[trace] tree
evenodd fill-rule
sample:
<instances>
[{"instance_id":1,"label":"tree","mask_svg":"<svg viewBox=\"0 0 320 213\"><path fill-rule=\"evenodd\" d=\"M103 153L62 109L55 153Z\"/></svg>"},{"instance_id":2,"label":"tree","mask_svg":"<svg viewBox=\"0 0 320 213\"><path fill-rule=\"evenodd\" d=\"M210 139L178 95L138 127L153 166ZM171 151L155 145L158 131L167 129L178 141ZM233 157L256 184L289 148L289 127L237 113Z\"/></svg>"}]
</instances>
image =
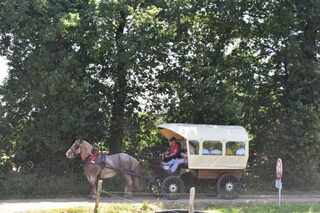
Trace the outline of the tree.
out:
<instances>
[{"instance_id":1,"label":"tree","mask_svg":"<svg viewBox=\"0 0 320 213\"><path fill-rule=\"evenodd\" d=\"M76 136L82 135L93 140L100 140L104 133L101 128L104 120L97 103L98 95L92 92L92 80L85 69L84 62L81 58L74 43L75 35L74 30L78 23L77 16L71 13L81 4L79 2L69 3L69 1L50 2L42 1L37 2L23 1L1 1L0 6L1 16L0 27L2 54L8 58L10 67L8 79L1 89L2 104L1 115L1 122L9 131L5 132L2 143L6 144L6 156L14 156L15 167L27 170L40 168L63 172L59 168L65 164L61 159L65 158L64 153L74 140Z\"/></svg>"},{"instance_id":2,"label":"tree","mask_svg":"<svg viewBox=\"0 0 320 213\"><path fill-rule=\"evenodd\" d=\"M271 177L265 173L274 168L275 161L279 156L283 159L286 176L285 181L288 186L312 187L319 178L319 158L317 154L319 150L319 92L319 60L317 56L319 49L319 3L312 1L301 2L295 1L289 2L275 1L271 2L259 2L253 10L248 16L248 20L254 25L251 35L251 49L261 56L261 61L254 65L261 70L261 75L256 75L261 83L253 100L264 100L260 106L256 104L249 108L247 115L251 120L250 128L254 135L255 153L253 161L257 172L264 178ZM309 177L306 181L302 176ZM260 112L261 117L254 112Z\"/></svg>"},{"instance_id":3,"label":"tree","mask_svg":"<svg viewBox=\"0 0 320 213\"><path fill-rule=\"evenodd\" d=\"M6 148L6 156L14 156L15 163L19 166L27 168L35 168L40 164L47 166L53 161L63 158L67 148L76 136L82 135L91 142L102 141L107 137L109 142L109 148L112 153L122 151L122 144L126 128L130 126L130 118L136 113L140 112L139 103L139 98L149 99L148 95L152 93L154 85L153 81L155 69L166 56L165 50L166 42L161 45L161 39L167 36L164 24L158 17L161 8L142 1L65 1L1 1L0 6L1 18L0 31L1 55L6 56L10 62L9 78L1 90L3 107L1 117L3 124L9 131L4 132L6 136L2 138L4 145L11 145Z\"/></svg>"},{"instance_id":4,"label":"tree","mask_svg":"<svg viewBox=\"0 0 320 213\"><path fill-rule=\"evenodd\" d=\"M171 91L169 94L171 99L166 106L168 110L170 120L176 122L208 123L215 124L241 124L242 110L242 104L236 100L237 93L234 78L236 73L242 73L241 66L231 62L235 59L227 57L228 53L228 48L232 48L234 42L245 35L245 30L248 29L248 25L243 18L247 9L245 3L240 3L233 1L212 2L208 1L202 2L186 1L182 1L171 9L169 9L168 14L171 10L171 17L172 25L176 26L175 32L175 36L172 40L173 45L170 49L173 60L169 67L167 67L166 72L160 73L159 78L163 84L162 91ZM244 76L236 81L241 81L248 76Z\"/></svg>"},{"instance_id":5,"label":"tree","mask_svg":"<svg viewBox=\"0 0 320 213\"><path fill-rule=\"evenodd\" d=\"M277 65L277 69L280 74L279 79L283 86L280 102L284 109L280 118L280 126L277 140L283 148L279 154L287 164L285 170L288 176L295 177L288 180L288 184L303 186L307 182L298 177L304 176L308 177L308 183L306 187L311 187L319 178L319 171L320 159L318 154L320 150L319 141L319 127L320 119L319 115L320 97L319 91L320 87L319 83L320 77L318 52L319 54L319 43L320 39L319 32L320 4L315 1L308 1L304 2L295 1L288 3L279 3L277 8L281 8L275 17L281 17L280 21L282 32L278 25L279 32L272 33L275 37L281 39L282 43L282 48L277 52L275 62ZM288 26L284 29L283 30L283 26Z\"/></svg>"},{"instance_id":6,"label":"tree","mask_svg":"<svg viewBox=\"0 0 320 213\"><path fill-rule=\"evenodd\" d=\"M83 31L84 42L80 44L80 50L86 54L91 60L90 64L92 75L96 77L100 83L102 90L99 91L107 98L101 107L110 108L108 120L108 144L111 153L116 153L121 151L124 138L127 126L130 126L130 119L133 114L141 111L139 104L141 99L150 100L148 95L153 93L154 87L154 77L158 67L166 60L166 43L167 31L165 26L159 15L161 11L161 1L156 5L146 2L145 1L100 1L88 3L89 13L83 25L89 27ZM85 33L89 31L95 33Z\"/></svg>"}]
</instances>

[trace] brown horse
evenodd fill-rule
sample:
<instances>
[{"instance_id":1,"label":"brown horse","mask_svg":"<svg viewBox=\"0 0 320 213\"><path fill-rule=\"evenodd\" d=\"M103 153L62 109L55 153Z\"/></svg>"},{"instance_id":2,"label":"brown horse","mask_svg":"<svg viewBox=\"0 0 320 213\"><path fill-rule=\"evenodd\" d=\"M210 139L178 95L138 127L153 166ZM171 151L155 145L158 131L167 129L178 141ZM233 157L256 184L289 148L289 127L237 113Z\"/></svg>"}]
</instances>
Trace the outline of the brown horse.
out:
<instances>
[{"instance_id":1,"label":"brown horse","mask_svg":"<svg viewBox=\"0 0 320 213\"><path fill-rule=\"evenodd\" d=\"M86 176L91 187L91 192L89 197L94 198L96 197L96 181L98 177L103 178L110 178L115 176L121 174L123 175L126 181L125 192L125 197L132 197L132 186L134 182L136 188L140 191L140 179L136 176L132 176L127 173L122 171L128 171L135 174L139 175L140 169L138 161L133 157L125 153L121 153L112 155L104 155L99 152L96 152L93 146L80 138L81 139L76 140L66 153L67 158L73 158L79 154L81 158L85 163L84 168L84 172Z\"/></svg>"}]
</instances>

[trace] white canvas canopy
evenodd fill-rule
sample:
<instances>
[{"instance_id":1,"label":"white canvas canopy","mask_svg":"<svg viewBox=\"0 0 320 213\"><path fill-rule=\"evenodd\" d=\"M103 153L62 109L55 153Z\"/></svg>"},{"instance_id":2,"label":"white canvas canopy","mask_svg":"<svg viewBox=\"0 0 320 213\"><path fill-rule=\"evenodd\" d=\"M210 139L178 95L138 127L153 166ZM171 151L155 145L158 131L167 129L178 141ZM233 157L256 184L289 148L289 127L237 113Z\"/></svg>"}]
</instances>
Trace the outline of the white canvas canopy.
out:
<instances>
[{"instance_id":1,"label":"white canvas canopy","mask_svg":"<svg viewBox=\"0 0 320 213\"><path fill-rule=\"evenodd\" d=\"M188 150L188 167L191 169L244 169L247 163L249 155L248 135L244 127L240 126L216 125L188 124L172 123L158 125L158 129L163 136L167 138L175 137L182 142L186 142ZM204 142L206 143L211 141L218 142L222 144L222 149L220 155L211 155L205 154L203 146ZM244 151L243 155L226 155L226 144L229 142L235 142L239 143L244 144ZM197 154L190 154L190 150L191 148L189 142L192 141L199 141L199 149Z\"/></svg>"}]
</instances>

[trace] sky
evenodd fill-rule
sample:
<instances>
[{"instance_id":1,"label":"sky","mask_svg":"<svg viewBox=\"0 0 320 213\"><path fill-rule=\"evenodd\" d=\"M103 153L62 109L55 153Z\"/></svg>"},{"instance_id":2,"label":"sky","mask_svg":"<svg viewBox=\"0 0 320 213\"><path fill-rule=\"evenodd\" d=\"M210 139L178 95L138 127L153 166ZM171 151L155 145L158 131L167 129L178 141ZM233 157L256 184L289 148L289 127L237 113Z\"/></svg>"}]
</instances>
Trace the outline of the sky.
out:
<instances>
[{"instance_id":1,"label":"sky","mask_svg":"<svg viewBox=\"0 0 320 213\"><path fill-rule=\"evenodd\" d=\"M5 78L6 76L7 78L8 71L8 67L6 63L7 63L6 59L4 57L0 57L0 85L3 85L3 81Z\"/></svg>"}]
</instances>

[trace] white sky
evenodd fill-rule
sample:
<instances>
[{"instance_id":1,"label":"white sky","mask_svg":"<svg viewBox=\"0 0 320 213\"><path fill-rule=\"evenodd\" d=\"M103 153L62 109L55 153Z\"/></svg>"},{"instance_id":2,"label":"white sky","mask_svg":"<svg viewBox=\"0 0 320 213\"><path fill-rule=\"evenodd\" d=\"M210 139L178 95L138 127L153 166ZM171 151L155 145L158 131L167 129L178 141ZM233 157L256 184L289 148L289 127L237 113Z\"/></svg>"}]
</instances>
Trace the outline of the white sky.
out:
<instances>
[{"instance_id":1,"label":"white sky","mask_svg":"<svg viewBox=\"0 0 320 213\"><path fill-rule=\"evenodd\" d=\"M8 68L6 59L4 57L0 57L0 85L4 84L3 83L3 81L8 74Z\"/></svg>"}]
</instances>

